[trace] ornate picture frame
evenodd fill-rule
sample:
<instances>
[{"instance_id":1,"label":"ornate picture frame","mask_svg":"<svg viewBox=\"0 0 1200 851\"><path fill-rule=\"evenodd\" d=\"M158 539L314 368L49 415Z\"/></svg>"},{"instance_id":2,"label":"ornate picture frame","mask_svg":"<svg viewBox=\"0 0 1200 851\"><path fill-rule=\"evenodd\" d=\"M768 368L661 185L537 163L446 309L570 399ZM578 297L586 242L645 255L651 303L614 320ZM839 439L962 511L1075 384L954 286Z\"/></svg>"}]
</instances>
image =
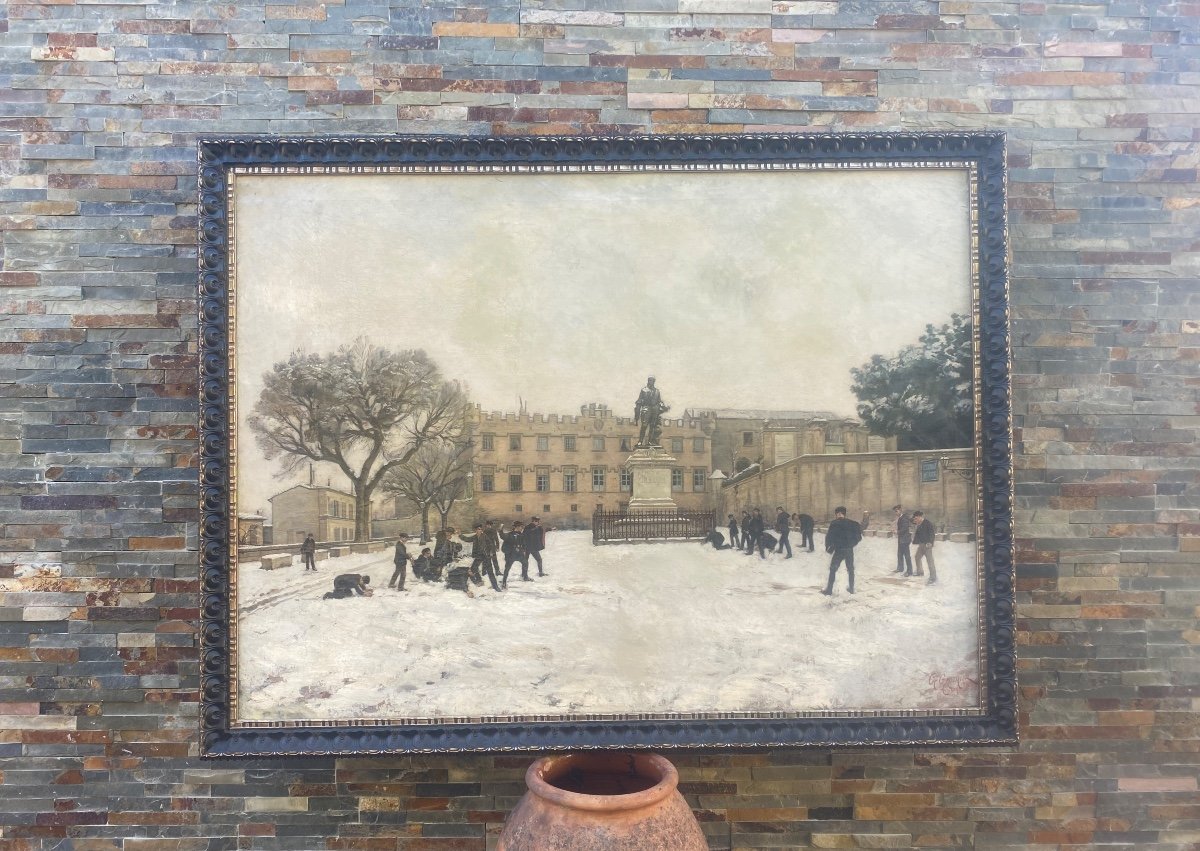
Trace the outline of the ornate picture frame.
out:
<instances>
[{"instance_id":1,"label":"ornate picture frame","mask_svg":"<svg viewBox=\"0 0 1200 851\"><path fill-rule=\"evenodd\" d=\"M381 754L407 752L1015 744L1017 737L1005 155L1000 132L602 137L209 137L198 142L202 609L201 752L208 757ZM720 584L712 615L723 633L675 631L632 645L640 658L667 643L702 645L665 688L655 690L616 653L588 655L599 634L565 635L557 606L570 599L600 629L617 606L626 625L680 618ZM329 394L351 380L335 370L374 358L381 371L422 369L436 399L365 451L367 425L349 433ZM795 644L837 624L870 651L877 620L911 643L907 678L846 695L831 671L863 663L849 648L840 666ZM409 468L422 444L460 446L462 464L429 557L448 552L431 578L418 563L440 505L395 481L387 513L366 478ZM518 666L519 642L503 653L456 643L538 618L559 630ZM435 661L373 683L348 662L363 656L364 671L384 661L371 633L385 612L387 640ZM490 518L518 530L501 586L473 524ZM519 324L531 314L590 343L577 353L558 336ZM657 321L672 314L691 329L648 342ZM367 564L384 564L399 589L362 581ZM717 399L715 375L744 362L747 371ZM308 441L353 443L357 466ZM566 409L557 386L601 397ZM961 644L929 664L943 627ZM718 351L702 379L685 375L687 365ZM820 398L858 397L803 410L790 399ZM848 588L844 554L860 546L858 595L851 556ZM907 539L932 576L916 581ZM460 616L443 649L430 634ZM537 689L543 675L560 680L555 696ZM484 405L517 396L508 415ZM290 494L321 508L284 508ZM602 681L626 693L597 698ZM745 652L765 668L750 678ZM671 300L641 301L659 286Z\"/></svg>"}]
</instances>

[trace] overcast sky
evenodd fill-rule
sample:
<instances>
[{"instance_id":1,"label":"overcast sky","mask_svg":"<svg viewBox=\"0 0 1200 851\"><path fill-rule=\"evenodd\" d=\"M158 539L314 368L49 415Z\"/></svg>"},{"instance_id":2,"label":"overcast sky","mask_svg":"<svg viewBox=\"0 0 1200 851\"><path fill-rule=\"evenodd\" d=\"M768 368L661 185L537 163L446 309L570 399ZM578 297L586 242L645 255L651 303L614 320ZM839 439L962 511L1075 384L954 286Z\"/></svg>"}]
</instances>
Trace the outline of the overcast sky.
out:
<instances>
[{"instance_id":1,"label":"overcast sky","mask_svg":"<svg viewBox=\"0 0 1200 851\"><path fill-rule=\"evenodd\" d=\"M424 348L450 378L461 379L484 409L515 411L522 398L531 412L574 413L587 401L603 402L627 416L647 374L654 374L672 413L699 407L823 409L854 416L850 368L915 342L926 326L969 311L968 182L963 170L906 170L548 175L434 175L240 176L236 179L235 220L240 512L269 507L266 498L292 483L273 477L279 465L264 459L244 423L261 389L263 373L294 350L329 352L361 335L389 349Z\"/></svg>"}]
</instances>

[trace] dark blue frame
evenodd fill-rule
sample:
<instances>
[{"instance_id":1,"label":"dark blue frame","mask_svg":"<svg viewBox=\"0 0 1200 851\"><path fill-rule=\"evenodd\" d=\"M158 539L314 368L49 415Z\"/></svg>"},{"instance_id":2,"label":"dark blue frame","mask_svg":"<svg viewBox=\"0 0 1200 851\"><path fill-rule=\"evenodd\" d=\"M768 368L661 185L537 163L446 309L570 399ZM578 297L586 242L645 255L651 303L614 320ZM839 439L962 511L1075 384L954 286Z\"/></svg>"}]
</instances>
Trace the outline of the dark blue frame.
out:
<instances>
[{"instance_id":1,"label":"dark blue frame","mask_svg":"<svg viewBox=\"0 0 1200 851\"><path fill-rule=\"evenodd\" d=\"M207 757L369 754L458 751L541 751L596 748L816 747L886 745L1013 745L1017 740L1014 580L1012 553L1012 453L1005 190L1005 144L1000 132L837 134L597 137L223 137L199 141L199 248L201 500L200 544L202 595L200 748ZM981 345L977 399L980 410L978 484L982 500L985 700L979 715L919 715L723 719L316 727L230 727L230 712L230 516L228 277L228 175L231 168L256 166L454 164L545 165L549 164L822 163L940 163L952 161L976 165L980 300L976 317Z\"/></svg>"}]
</instances>

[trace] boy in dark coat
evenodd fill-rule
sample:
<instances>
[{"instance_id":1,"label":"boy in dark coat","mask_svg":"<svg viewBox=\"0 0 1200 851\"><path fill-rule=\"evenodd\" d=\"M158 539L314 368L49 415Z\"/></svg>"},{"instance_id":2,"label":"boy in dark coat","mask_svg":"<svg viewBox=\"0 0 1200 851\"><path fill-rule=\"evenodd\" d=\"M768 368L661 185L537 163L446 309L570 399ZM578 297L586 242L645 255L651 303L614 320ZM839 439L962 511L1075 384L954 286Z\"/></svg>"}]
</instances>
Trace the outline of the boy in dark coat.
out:
<instances>
[{"instance_id":1,"label":"boy in dark coat","mask_svg":"<svg viewBox=\"0 0 1200 851\"><path fill-rule=\"evenodd\" d=\"M539 577L545 576L542 560L541 553L545 548L545 538L546 530L541 525L539 517L534 516L524 530L526 550L537 564Z\"/></svg>"},{"instance_id":2,"label":"boy in dark coat","mask_svg":"<svg viewBox=\"0 0 1200 851\"><path fill-rule=\"evenodd\" d=\"M406 549L407 534L401 533L397 541L394 557L394 572L388 583L388 588L398 587L399 591L405 591L405 585L409 556Z\"/></svg>"},{"instance_id":3,"label":"boy in dark coat","mask_svg":"<svg viewBox=\"0 0 1200 851\"><path fill-rule=\"evenodd\" d=\"M701 542L702 546L706 544L711 544L715 550L731 549L731 547L725 543L725 538L720 532L713 530L708 533L705 539Z\"/></svg>"},{"instance_id":4,"label":"boy in dark coat","mask_svg":"<svg viewBox=\"0 0 1200 851\"><path fill-rule=\"evenodd\" d=\"M815 520L811 515L804 513L800 513L797 517L797 524L800 529L802 537L800 545L802 548L807 545L808 552L814 552L815 548L814 543L814 538Z\"/></svg>"},{"instance_id":5,"label":"boy in dark coat","mask_svg":"<svg viewBox=\"0 0 1200 851\"><path fill-rule=\"evenodd\" d=\"M323 599L340 599L350 597L356 594L362 596L371 596L372 591L369 587L370 575L352 574L341 574L334 579L334 590L323 595Z\"/></svg>"},{"instance_id":6,"label":"boy in dark coat","mask_svg":"<svg viewBox=\"0 0 1200 851\"><path fill-rule=\"evenodd\" d=\"M426 547L421 550L418 557L414 560L413 567L413 575L425 581L436 581L440 576L440 569L434 571L432 555L430 548Z\"/></svg>"},{"instance_id":7,"label":"boy in dark coat","mask_svg":"<svg viewBox=\"0 0 1200 851\"><path fill-rule=\"evenodd\" d=\"M904 512L902 506L898 504L893 507L894 516L893 525L897 541L897 573L902 573L907 576L913 575L913 566L910 548L912 541L913 518L908 514Z\"/></svg>"},{"instance_id":8,"label":"boy in dark coat","mask_svg":"<svg viewBox=\"0 0 1200 851\"><path fill-rule=\"evenodd\" d=\"M300 551L302 555L304 567L305 571L311 570L316 572L315 559L316 542L311 533L306 533L305 539L303 540Z\"/></svg>"},{"instance_id":9,"label":"boy in dark coat","mask_svg":"<svg viewBox=\"0 0 1200 851\"><path fill-rule=\"evenodd\" d=\"M506 588L509 574L513 564L520 562L523 581L532 581L528 575L528 560L522 523L515 520L512 526L512 530L504 535L501 549L505 556L505 566L503 572L502 585Z\"/></svg>"},{"instance_id":10,"label":"boy in dark coat","mask_svg":"<svg viewBox=\"0 0 1200 851\"><path fill-rule=\"evenodd\" d=\"M486 574L494 590L500 591L496 575L492 566L492 556L489 552L490 541L485 532L482 524L475 523L473 535L460 535L461 540L472 543L472 563L469 570L472 575L479 575L480 566Z\"/></svg>"},{"instance_id":11,"label":"boy in dark coat","mask_svg":"<svg viewBox=\"0 0 1200 851\"><path fill-rule=\"evenodd\" d=\"M747 532L747 539L746 554L752 555L755 549L759 551L760 558L765 559L765 542L763 537L765 532L765 521L760 510L756 508L751 515ZM775 540L772 538L772 548Z\"/></svg>"},{"instance_id":12,"label":"boy in dark coat","mask_svg":"<svg viewBox=\"0 0 1200 851\"><path fill-rule=\"evenodd\" d=\"M775 527L775 531L779 534L778 548L777 552L781 552L786 548L787 553L786 558L792 558L793 553L791 548L789 539L790 527L790 515L780 506L778 506Z\"/></svg>"},{"instance_id":13,"label":"boy in dark coat","mask_svg":"<svg viewBox=\"0 0 1200 851\"><path fill-rule=\"evenodd\" d=\"M831 596L837 570L840 564L845 563L848 576L848 592L854 594L854 566L853 549L862 540L862 525L846 518L847 508L838 505L835 509L835 518L830 524L826 534L825 543L826 552L832 555L826 588L821 593Z\"/></svg>"},{"instance_id":14,"label":"boy in dark coat","mask_svg":"<svg viewBox=\"0 0 1200 851\"><path fill-rule=\"evenodd\" d=\"M488 549L494 574L499 576L500 570L498 559L501 543L500 536L493 521L489 519L484 522L484 530L485 537L488 543Z\"/></svg>"},{"instance_id":15,"label":"boy in dark coat","mask_svg":"<svg viewBox=\"0 0 1200 851\"><path fill-rule=\"evenodd\" d=\"M937 580L936 568L932 551L934 546L935 534L935 527L924 515L922 511L917 511L912 514L915 527L912 540L917 546L915 575L923 576L922 565L923 560L928 566L929 572L928 584L935 584Z\"/></svg>"}]
</instances>

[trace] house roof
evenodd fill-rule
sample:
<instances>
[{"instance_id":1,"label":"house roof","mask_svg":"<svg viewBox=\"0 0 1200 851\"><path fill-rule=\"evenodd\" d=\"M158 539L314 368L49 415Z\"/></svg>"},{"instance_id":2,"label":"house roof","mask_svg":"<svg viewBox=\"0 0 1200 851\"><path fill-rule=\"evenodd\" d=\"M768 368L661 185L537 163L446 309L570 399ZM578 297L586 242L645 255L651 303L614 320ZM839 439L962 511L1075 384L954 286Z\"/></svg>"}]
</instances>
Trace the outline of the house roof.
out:
<instances>
[{"instance_id":1,"label":"house roof","mask_svg":"<svg viewBox=\"0 0 1200 851\"><path fill-rule=\"evenodd\" d=\"M327 486L321 486L304 484L300 484L284 490L268 498L268 501L272 501L284 495L299 489L317 491L327 491L351 498L355 498L352 493Z\"/></svg>"}]
</instances>

